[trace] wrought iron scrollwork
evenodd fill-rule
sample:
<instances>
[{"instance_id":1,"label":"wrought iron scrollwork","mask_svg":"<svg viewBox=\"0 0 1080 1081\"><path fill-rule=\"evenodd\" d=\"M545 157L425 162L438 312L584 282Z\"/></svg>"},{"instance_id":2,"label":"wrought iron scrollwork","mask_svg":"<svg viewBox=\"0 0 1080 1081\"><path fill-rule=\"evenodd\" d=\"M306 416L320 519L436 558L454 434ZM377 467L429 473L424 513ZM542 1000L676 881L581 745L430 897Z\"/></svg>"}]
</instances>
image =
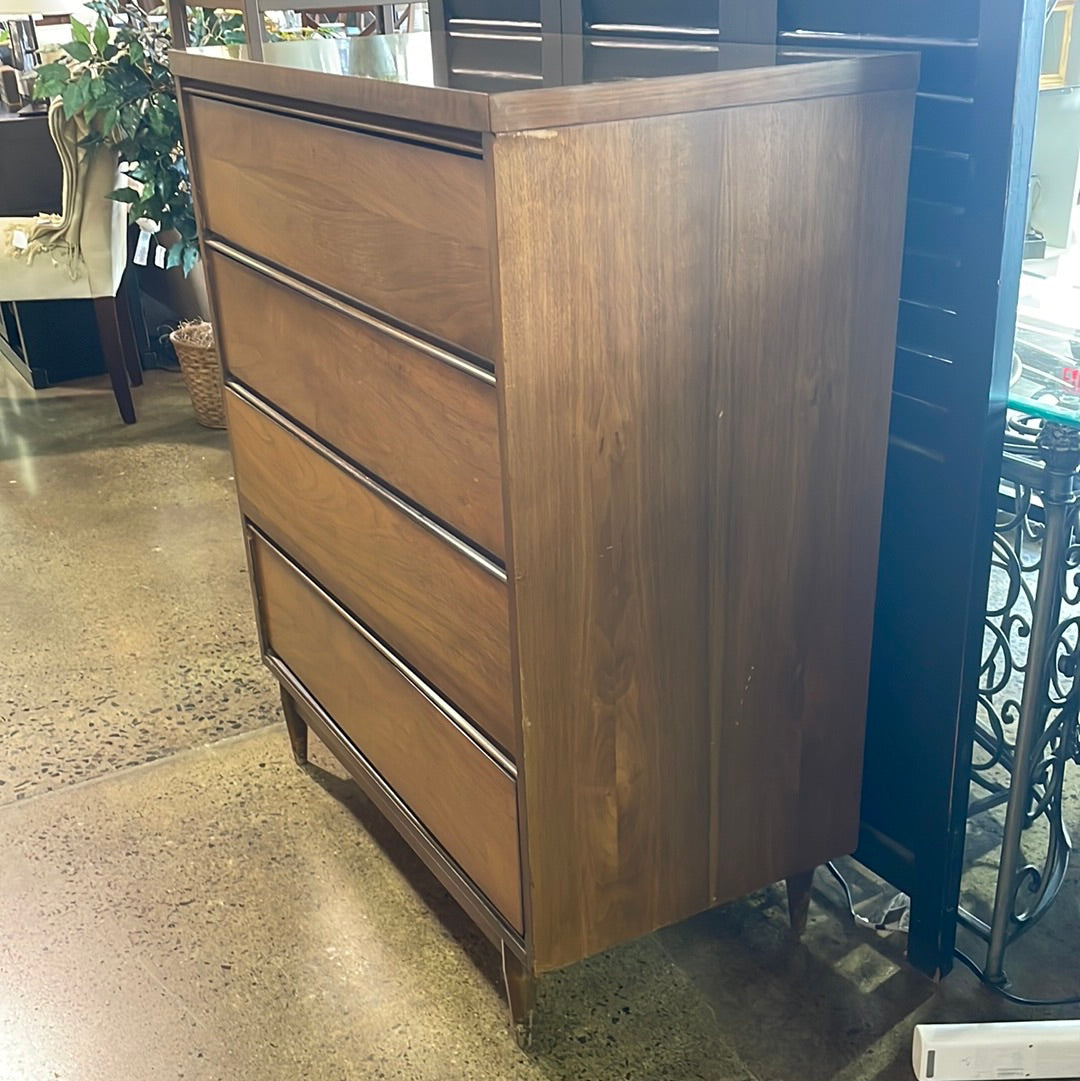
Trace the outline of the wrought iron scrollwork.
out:
<instances>
[{"instance_id":1,"label":"wrought iron scrollwork","mask_svg":"<svg viewBox=\"0 0 1080 1081\"><path fill-rule=\"evenodd\" d=\"M1040 919L1054 901L1068 868L1072 842L1063 816L1062 793L1067 763L1080 763L1080 607L1080 480L1080 431L1067 425L1011 416L1007 432L1002 489L993 552L980 679L972 781L982 794L971 802L972 816L1009 802L993 924L974 922L990 941L987 975L1003 980L1004 947ZM1023 855L1022 836L1038 840L1039 858L1031 861Z\"/></svg>"}]
</instances>

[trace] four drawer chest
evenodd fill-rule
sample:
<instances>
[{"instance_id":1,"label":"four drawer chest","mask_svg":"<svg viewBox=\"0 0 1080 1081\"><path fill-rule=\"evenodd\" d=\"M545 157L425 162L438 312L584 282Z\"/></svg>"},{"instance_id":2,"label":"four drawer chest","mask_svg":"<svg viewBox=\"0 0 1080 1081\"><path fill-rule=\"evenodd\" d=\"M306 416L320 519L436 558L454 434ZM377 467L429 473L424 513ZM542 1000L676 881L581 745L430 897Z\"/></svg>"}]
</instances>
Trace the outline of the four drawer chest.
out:
<instances>
[{"instance_id":1,"label":"four drawer chest","mask_svg":"<svg viewBox=\"0 0 1080 1081\"><path fill-rule=\"evenodd\" d=\"M264 658L280 681L294 753L303 762L309 729L321 737L502 953L517 1035L527 1036L535 977L783 878L805 896L810 870L854 847L916 62L911 55L834 55L722 44L679 54L674 75L654 47L641 50L648 77L588 80L580 43L545 35L543 76L527 84L455 85L437 33L270 44L258 63L234 47L173 53L225 378L228 420Z\"/></svg>"}]
</instances>

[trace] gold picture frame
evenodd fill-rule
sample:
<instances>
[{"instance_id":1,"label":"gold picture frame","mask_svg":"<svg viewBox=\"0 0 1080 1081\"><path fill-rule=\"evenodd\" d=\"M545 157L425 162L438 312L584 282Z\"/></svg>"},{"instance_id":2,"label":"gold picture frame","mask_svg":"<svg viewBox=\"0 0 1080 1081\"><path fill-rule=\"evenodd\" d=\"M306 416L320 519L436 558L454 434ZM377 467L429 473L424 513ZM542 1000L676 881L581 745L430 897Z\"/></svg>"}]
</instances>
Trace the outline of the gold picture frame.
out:
<instances>
[{"instance_id":1,"label":"gold picture frame","mask_svg":"<svg viewBox=\"0 0 1080 1081\"><path fill-rule=\"evenodd\" d=\"M1061 88L1066 86L1068 65L1076 0L1058 0L1047 19L1039 86L1040 90Z\"/></svg>"}]
</instances>

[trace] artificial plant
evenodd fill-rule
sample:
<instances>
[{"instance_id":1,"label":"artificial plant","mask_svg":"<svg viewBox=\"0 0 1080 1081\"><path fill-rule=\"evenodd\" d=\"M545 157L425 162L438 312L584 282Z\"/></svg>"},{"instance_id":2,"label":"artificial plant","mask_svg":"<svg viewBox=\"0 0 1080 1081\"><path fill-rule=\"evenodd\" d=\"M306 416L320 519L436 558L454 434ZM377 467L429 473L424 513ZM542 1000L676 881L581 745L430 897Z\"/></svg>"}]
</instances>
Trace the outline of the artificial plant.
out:
<instances>
[{"instance_id":1,"label":"artificial plant","mask_svg":"<svg viewBox=\"0 0 1080 1081\"><path fill-rule=\"evenodd\" d=\"M107 144L115 148L128 173L139 185L115 190L110 198L129 204L130 218L156 223L162 231L174 231L177 238L167 248L166 267L180 266L187 275L199 258L190 182L184 150L178 105L167 57L171 42L166 20L151 15L130 0L94 0L88 5L98 16L92 29L73 17L71 21L73 40L63 46L64 59L38 67L35 94L40 98L61 97L66 118L76 118L85 132L80 144L91 149ZM225 26L210 27L204 15L199 30L225 34Z\"/></svg>"}]
</instances>

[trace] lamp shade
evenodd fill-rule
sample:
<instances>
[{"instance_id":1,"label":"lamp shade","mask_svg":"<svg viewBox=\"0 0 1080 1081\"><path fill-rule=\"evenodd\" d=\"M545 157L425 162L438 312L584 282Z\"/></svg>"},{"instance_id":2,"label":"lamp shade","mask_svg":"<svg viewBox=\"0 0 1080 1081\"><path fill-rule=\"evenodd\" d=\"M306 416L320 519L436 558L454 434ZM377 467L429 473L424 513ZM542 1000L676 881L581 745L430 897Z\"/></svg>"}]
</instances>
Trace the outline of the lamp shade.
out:
<instances>
[{"instance_id":1,"label":"lamp shade","mask_svg":"<svg viewBox=\"0 0 1080 1081\"><path fill-rule=\"evenodd\" d=\"M83 5L77 0L0 0L0 19L20 16L45 15L68 15L80 9Z\"/></svg>"}]
</instances>

